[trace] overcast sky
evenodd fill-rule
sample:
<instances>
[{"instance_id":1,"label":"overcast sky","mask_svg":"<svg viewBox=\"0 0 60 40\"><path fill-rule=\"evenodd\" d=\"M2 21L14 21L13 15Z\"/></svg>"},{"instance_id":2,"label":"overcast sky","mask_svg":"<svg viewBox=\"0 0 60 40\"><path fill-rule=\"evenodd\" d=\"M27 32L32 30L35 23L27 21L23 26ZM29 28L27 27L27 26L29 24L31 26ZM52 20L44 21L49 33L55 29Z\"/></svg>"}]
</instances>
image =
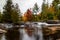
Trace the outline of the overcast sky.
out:
<instances>
[{"instance_id":1,"label":"overcast sky","mask_svg":"<svg viewBox=\"0 0 60 40\"><path fill-rule=\"evenodd\" d=\"M28 8L32 8L36 2L38 5L40 9L43 1L44 0L13 0L14 3L18 3L20 9L23 14ZM1 11L6 2L6 0L0 0L0 9ZM49 4L53 3L52 2L52 0L48 0Z\"/></svg>"}]
</instances>

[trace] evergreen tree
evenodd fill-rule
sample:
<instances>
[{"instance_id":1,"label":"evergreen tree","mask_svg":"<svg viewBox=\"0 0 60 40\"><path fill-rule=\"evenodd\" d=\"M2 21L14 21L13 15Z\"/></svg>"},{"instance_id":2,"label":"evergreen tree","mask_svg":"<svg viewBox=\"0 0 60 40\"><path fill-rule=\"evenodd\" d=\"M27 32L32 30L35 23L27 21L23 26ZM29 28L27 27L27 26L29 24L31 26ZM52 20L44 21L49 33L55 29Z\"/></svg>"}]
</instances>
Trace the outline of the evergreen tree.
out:
<instances>
[{"instance_id":1,"label":"evergreen tree","mask_svg":"<svg viewBox=\"0 0 60 40\"><path fill-rule=\"evenodd\" d=\"M18 23L19 21L19 15L20 11L18 7L18 4L16 4L13 8L12 12L11 17L13 23Z\"/></svg>"},{"instance_id":2,"label":"evergreen tree","mask_svg":"<svg viewBox=\"0 0 60 40\"><path fill-rule=\"evenodd\" d=\"M12 5L12 0L7 0L7 2L5 6L2 8L4 9L3 12L3 19L2 17L3 22L6 22L11 23L12 22L11 15L12 11L12 7L13 3Z\"/></svg>"},{"instance_id":3,"label":"evergreen tree","mask_svg":"<svg viewBox=\"0 0 60 40\"><path fill-rule=\"evenodd\" d=\"M46 11L45 10L45 0L43 0L42 8L42 12Z\"/></svg>"},{"instance_id":4,"label":"evergreen tree","mask_svg":"<svg viewBox=\"0 0 60 40\"><path fill-rule=\"evenodd\" d=\"M60 21L60 4L58 7L57 13L57 17Z\"/></svg>"},{"instance_id":5,"label":"evergreen tree","mask_svg":"<svg viewBox=\"0 0 60 40\"><path fill-rule=\"evenodd\" d=\"M19 21L19 15L20 11L18 7L18 4L14 5L13 6L12 0L7 0L7 2L5 6L4 5L3 17L2 18L3 22L10 23L18 23Z\"/></svg>"},{"instance_id":6,"label":"evergreen tree","mask_svg":"<svg viewBox=\"0 0 60 40\"><path fill-rule=\"evenodd\" d=\"M2 22L2 21L1 18L2 20L2 15L0 11L0 22Z\"/></svg>"},{"instance_id":7,"label":"evergreen tree","mask_svg":"<svg viewBox=\"0 0 60 40\"><path fill-rule=\"evenodd\" d=\"M34 14L35 12L35 16L33 13L34 18L33 17L34 21L36 21L38 20L37 16L38 18L37 13L38 11L39 13L39 8L36 2L34 5L33 12Z\"/></svg>"},{"instance_id":8,"label":"evergreen tree","mask_svg":"<svg viewBox=\"0 0 60 40\"><path fill-rule=\"evenodd\" d=\"M37 13L39 10L39 8L36 2L33 9L33 13Z\"/></svg>"},{"instance_id":9,"label":"evergreen tree","mask_svg":"<svg viewBox=\"0 0 60 40\"><path fill-rule=\"evenodd\" d=\"M43 0L42 9L42 10L41 14L42 12L41 16L41 20L47 20L47 16L48 10L48 4L45 4L45 0Z\"/></svg>"}]
</instances>

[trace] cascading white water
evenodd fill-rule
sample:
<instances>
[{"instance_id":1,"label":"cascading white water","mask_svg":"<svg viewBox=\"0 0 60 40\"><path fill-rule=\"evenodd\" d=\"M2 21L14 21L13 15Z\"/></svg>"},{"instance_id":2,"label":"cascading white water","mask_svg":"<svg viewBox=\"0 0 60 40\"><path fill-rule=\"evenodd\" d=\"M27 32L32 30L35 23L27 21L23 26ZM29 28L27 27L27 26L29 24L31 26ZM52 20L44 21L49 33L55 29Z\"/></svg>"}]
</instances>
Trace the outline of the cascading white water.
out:
<instances>
[{"instance_id":1,"label":"cascading white water","mask_svg":"<svg viewBox=\"0 0 60 40\"><path fill-rule=\"evenodd\" d=\"M5 38L5 34L0 34L0 40L7 40Z\"/></svg>"},{"instance_id":2,"label":"cascading white water","mask_svg":"<svg viewBox=\"0 0 60 40\"><path fill-rule=\"evenodd\" d=\"M34 30L36 30L36 34L39 36L39 40L43 40L43 37L42 28L41 24L35 26L37 26L37 29Z\"/></svg>"},{"instance_id":3,"label":"cascading white water","mask_svg":"<svg viewBox=\"0 0 60 40\"><path fill-rule=\"evenodd\" d=\"M20 33L22 34L22 40L36 40L34 36L35 35L29 36L24 29L20 29Z\"/></svg>"},{"instance_id":4,"label":"cascading white water","mask_svg":"<svg viewBox=\"0 0 60 40\"><path fill-rule=\"evenodd\" d=\"M36 36L39 36L39 40L43 40L42 26L41 26L42 24L38 24L37 26L36 24L33 24L34 28L35 28L35 33L33 35L35 34ZM27 34L24 29L20 29L20 32L23 36L22 36L22 40L29 40L29 39L32 40L33 39L33 40L36 40L36 37L35 38L34 37L31 38L31 37L29 38L29 36ZM36 27L36 28L35 27Z\"/></svg>"}]
</instances>

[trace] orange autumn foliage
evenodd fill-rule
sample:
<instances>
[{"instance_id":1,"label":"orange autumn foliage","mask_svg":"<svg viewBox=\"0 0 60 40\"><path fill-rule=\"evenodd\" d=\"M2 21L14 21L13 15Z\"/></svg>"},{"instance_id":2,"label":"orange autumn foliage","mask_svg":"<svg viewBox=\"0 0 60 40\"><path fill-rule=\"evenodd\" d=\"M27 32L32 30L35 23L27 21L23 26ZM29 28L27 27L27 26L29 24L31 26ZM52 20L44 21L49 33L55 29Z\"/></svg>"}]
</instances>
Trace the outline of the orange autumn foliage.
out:
<instances>
[{"instance_id":1,"label":"orange autumn foliage","mask_svg":"<svg viewBox=\"0 0 60 40\"><path fill-rule=\"evenodd\" d=\"M28 9L27 12L25 12L23 19L23 21L31 21L32 19L32 11Z\"/></svg>"}]
</instances>

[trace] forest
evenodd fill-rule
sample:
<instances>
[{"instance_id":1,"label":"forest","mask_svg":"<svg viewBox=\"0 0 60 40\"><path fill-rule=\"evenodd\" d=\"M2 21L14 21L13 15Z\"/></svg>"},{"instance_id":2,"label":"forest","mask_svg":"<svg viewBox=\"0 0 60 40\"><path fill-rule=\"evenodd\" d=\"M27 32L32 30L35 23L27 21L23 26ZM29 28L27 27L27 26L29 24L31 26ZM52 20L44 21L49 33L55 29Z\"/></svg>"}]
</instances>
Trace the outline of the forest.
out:
<instances>
[{"instance_id":1,"label":"forest","mask_svg":"<svg viewBox=\"0 0 60 40\"><path fill-rule=\"evenodd\" d=\"M40 11L38 6L37 3L35 3L31 11L31 8L27 9L27 11L23 14L25 15L21 15L22 13L19 8L19 6L16 2L15 6L12 1L13 0L7 0L7 1L3 8L3 12L0 11L0 22L3 23L14 23L27 22L27 21L32 22L37 22L51 20L60 20L60 1L58 0L53 0L52 4L49 6L48 2L46 3L45 4L45 0L43 0L42 9L40 10L42 10L39 14L38 12ZM34 15L34 13L35 13L35 14ZM38 14L37 15L37 13L38 13Z\"/></svg>"}]
</instances>

